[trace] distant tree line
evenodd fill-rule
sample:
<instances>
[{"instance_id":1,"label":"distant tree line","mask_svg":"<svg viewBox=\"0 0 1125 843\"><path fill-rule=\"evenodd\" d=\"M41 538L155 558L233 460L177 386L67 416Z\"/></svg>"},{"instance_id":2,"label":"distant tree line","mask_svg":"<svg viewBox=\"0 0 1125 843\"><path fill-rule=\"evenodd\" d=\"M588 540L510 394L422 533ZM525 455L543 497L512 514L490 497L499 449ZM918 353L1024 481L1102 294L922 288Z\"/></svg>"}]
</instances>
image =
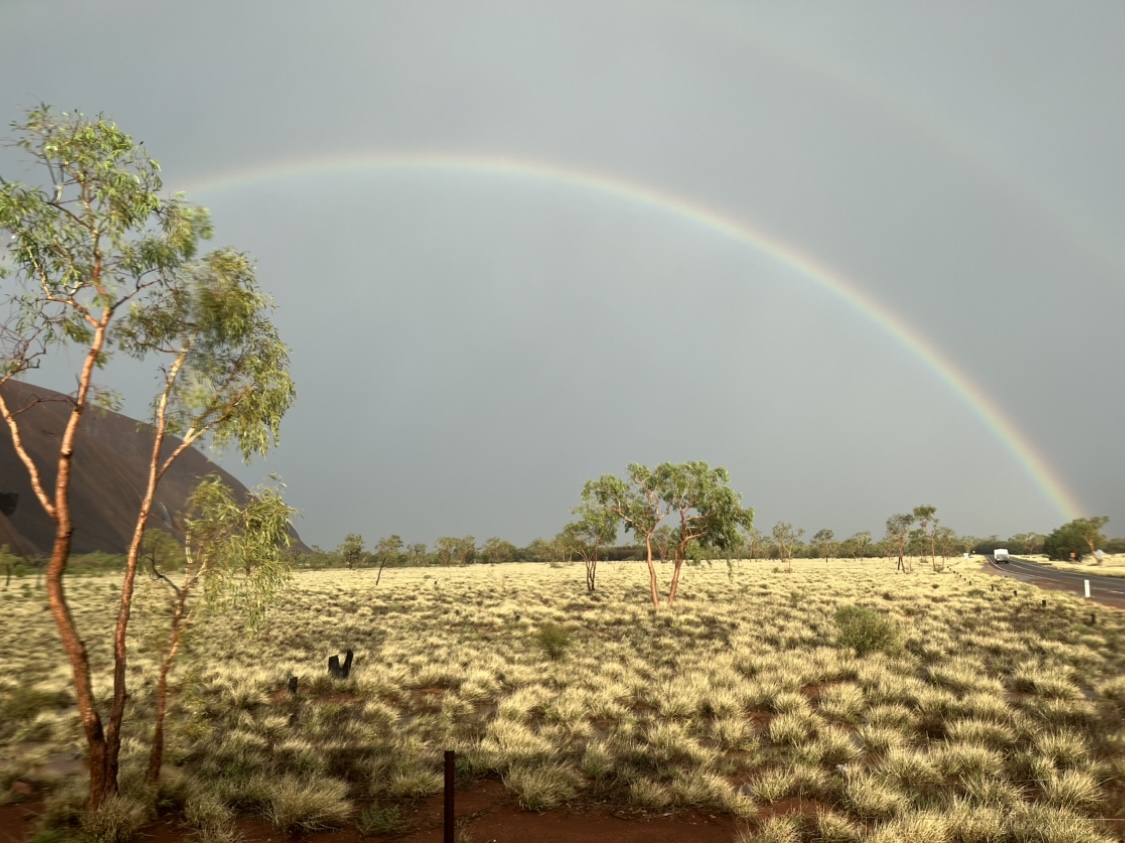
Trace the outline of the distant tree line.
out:
<instances>
[{"instance_id":1,"label":"distant tree line","mask_svg":"<svg viewBox=\"0 0 1125 843\"><path fill-rule=\"evenodd\" d=\"M820 529L807 538L807 531L782 521L766 532L754 527L740 533L736 542L724 549L691 542L685 549L687 560L726 559L786 562L793 559L897 559L905 569L920 561L940 567L947 560L965 554L990 555L1000 547L1015 555L1046 555L1059 560L1086 559L1098 549L1108 554L1125 553L1125 538L1107 538L1100 532L1108 520L1102 516L1069 522L1048 535L1029 531L1004 538L994 535L984 538L960 534L940 523L932 506L919 507L926 519L912 513L890 516L884 537L877 539L868 530L838 540L831 529ZM335 550L326 550L314 545L312 552L295 555L294 562L300 568L385 568L479 564L532 563L558 564L582 561L590 542L583 542L572 524L552 538L537 538L523 547L496 536L480 542L472 536L439 538L432 546L423 543L407 544L397 535L381 538L369 547L362 534L349 534ZM647 559L644 543L619 543L616 535L598 548L598 558L604 562L639 562ZM670 525L660 525L650 535L654 562L671 563L676 559L676 532ZM99 559L98 569L105 570L105 560Z\"/></svg>"}]
</instances>

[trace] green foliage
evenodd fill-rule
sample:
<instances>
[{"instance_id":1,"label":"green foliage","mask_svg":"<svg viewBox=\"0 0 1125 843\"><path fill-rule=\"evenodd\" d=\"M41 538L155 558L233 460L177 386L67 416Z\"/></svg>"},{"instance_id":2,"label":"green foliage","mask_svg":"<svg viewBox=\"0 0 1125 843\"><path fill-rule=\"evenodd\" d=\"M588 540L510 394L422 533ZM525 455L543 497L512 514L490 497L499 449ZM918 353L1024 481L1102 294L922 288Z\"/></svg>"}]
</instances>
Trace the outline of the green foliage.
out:
<instances>
[{"instance_id":1,"label":"green foliage","mask_svg":"<svg viewBox=\"0 0 1125 843\"><path fill-rule=\"evenodd\" d=\"M653 542L663 521L671 516L679 517L679 526L673 535L674 557L677 575L692 546L703 546L724 550L741 547L744 531L752 528L754 510L742 507L741 496L729 487L729 475L725 468L719 467L713 469L702 461L683 463L660 463L654 469L635 463L629 465L627 480L608 474L586 483L582 493L584 511L599 519L599 524L622 526L646 547L651 569ZM651 592L654 608L658 601L655 574L651 573ZM669 597L670 606L675 596L675 579Z\"/></svg>"},{"instance_id":2,"label":"green foliage","mask_svg":"<svg viewBox=\"0 0 1125 843\"><path fill-rule=\"evenodd\" d=\"M795 528L792 524L785 522L778 522L772 529L772 534L779 559L785 560L790 571L792 558L796 550L801 537L805 532L803 528Z\"/></svg>"},{"instance_id":3,"label":"green foliage","mask_svg":"<svg viewBox=\"0 0 1125 843\"><path fill-rule=\"evenodd\" d=\"M491 537L486 541L479 554L480 561L490 564L501 564L511 562L516 558L518 550L512 543L497 537Z\"/></svg>"},{"instance_id":4,"label":"green foliage","mask_svg":"<svg viewBox=\"0 0 1125 843\"><path fill-rule=\"evenodd\" d=\"M834 532L829 529L823 529L816 532L812 538L812 546L817 556L823 556L827 562L828 557L834 554L838 546L834 536Z\"/></svg>"},{"instance_id":5,"label":"green foliage","mask_svg":"<svg viewBox=\"0 0 1125 843\"><path fill-rule=\"evenodd\" d=\"M209 212L178 197L162 198L159 166L140 145L106 118L54 112L44 105L29 111L25 122L14 124L15 144L42 166L52 190L0 180L0 230L10 234L14 285L9 302L15 328L0 346L0 381L33 369L58 346L86 345L88 358L104 369L118 351L140 360L161 359L161 386L153 403L154 418L165 413L169 431L193 443L208 435L218 450L236 442L244 458L266 451L278 437L280 421L296 395L288 371L288 352L269 319L273 303L257 286L252 263L246 256L226 248L198 257L199 242L212 236Z\"/></svg>"},{"instance_id":6,"label":"green foliage","mask_svg":"<svg viewBox=\"0 0 1125 843\"><path fill-rule=\"evenodd\" d=\"M570 631L562 625L551 623L544 623L537 632L536 640L550 658L554 660L562 659L573 642Z\"/></svg>"},{"instance_id":7,"label":"green foliage","mask_svg":"<svg viewBox=\"0 0 1125 843\"><path fill-rule=\"evenodd\" d=\"M1075 558L1080 560L1086 555L1091 554L1105 544L1105 537L1102 530L1109 520L1106 516L1097 516L1090 518L1076 519L1056 529L1043 541L1043 551L1053 560L1069 560L1071 552L1075 554Z\"/></svg>"},{"instance_id":8,"label":"green foliage","mask_svg":"<svg viewBox=\"0 0 1125 843\"><path fill-rule=\"evenodd\" d=\"M336 553L346 566L350 569L362 564L367 557L364 538L359 534L348 534L337 549Z\"/></svg>"},{"instance_id":9,"label":"green foliage","mask_svg":"<svg viewBox=\"0 0 1125 843\"><path fill-rule=\"evenodd\" d=\"M886 535L884 540L892 551L897 554L899 568L905 568L904 554L916 516L912 514L894 514L886 520Z\"/></svg>"},{"instance_id":10,"label":"green foliage","mask_svg":"<svg viewBox=\"0 0 1125 843\"><path fill-rule=\"evenodd\" d=\"M601 548L610 544L616 539L619 529L619 520L614 512L597 503L594 493L588 483L582 494L582 503L571 511L578 518L565 527L561 536L564 541L569 542L575 553L585 559L596 561Z\"/></svg>"},{"instance_id":11,"label":"green foliage","mask_svg":"<svg viewBox=\"0 0 1125 843\"><path fill-rule=\"evenodd\" d=\"M284 502L279 485L258 487L244 503L237 502L231 491L217 475L210 475L201 482L189 500L186 518L186 549L191 583L201 582L205 602L210 609L233 608L240 612L249 626L256 626L291 576L286 551L290 543L290 518L295 511Z\"/></svg>"},{"instance_id":12,"label":"green foliage","mask_svg":"<svg viewBox=\"0 0 1125 843\"><path fill-rule=\"evenodd\" d=\"M149 562L150 568L164 572L180 571L184 569L186 560L183 548L174 536L159 528L151 528L146 530L142 549L142 556Z\"/></svg>"},{"instance_id":13,"label":"green foliage","mask_svg":"<svg viewBox=\"0 0 1125 843\"><path fill-rule=\"evenodd\" d=\"M860 657L875 651L892 654L901 650L901 632L894 621L869 608L851 605L839 607L834 617L838 628L837 644L841 646L853 648Z\"/></svg>"}]
</instances>

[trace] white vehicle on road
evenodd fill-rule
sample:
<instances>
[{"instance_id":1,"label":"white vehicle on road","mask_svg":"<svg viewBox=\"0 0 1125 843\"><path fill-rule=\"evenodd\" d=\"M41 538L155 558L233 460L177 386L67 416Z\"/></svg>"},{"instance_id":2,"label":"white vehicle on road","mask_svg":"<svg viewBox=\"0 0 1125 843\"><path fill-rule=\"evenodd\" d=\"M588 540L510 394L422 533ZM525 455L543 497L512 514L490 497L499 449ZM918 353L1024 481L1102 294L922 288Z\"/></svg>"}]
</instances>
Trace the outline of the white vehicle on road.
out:
<instances>
[{"instance_id":1,"label":"white vehicle on road","mask_svg":"<svg viewBox=\"0 0 1125 843\"><path fill-rule=\"evenodd\" d=\"M993 556L996 563L1009 562L1009 554L1007 549L994 549Z\"/></svg>"}]
</instances>

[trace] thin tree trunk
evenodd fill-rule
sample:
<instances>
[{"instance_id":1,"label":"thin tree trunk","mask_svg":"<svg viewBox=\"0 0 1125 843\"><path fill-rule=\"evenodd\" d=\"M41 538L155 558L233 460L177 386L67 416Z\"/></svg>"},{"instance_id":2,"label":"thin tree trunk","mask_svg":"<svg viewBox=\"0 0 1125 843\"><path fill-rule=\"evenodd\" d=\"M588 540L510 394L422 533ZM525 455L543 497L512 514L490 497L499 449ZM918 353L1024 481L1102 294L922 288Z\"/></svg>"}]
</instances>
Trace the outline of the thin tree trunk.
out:
<instances>
[{"instance_id":1,"label":"thin tree trunk","mask_svg":"<svg viewBox=\"0 0 1125 843\"><path fill-rule=\"evenodd\" d=\"M650 587L652 603L654 609L659 609L659 597L657 577L656 571L653 562L653 555L651 541L651 535L646 536L646 552L647 562L650 578Z\"/></svg>"},{"instance_id":2,"label":"thin tree trunk","mask_svg":"<svg viewBox=\"0 0 1125 843\"><path fill-rule=\"evenodd\" d=\"M107 744L102 722L95 706L87 649L79 634L66 598L64 577L69 559L74 530L69 507L69 488L73 457L73 445L78 426L86 406L86 398L94 361L102 345L103 331L98 330L95 340L95 348L87 357L80 380L78 393L60 444L54 503L48 510L56 524L56 534L45 576L48 603L73 673L77 707L87 739L90 783L88 810L94 812L106 797L117 792L116 777L109 779L107 765ZM22 443L17 443L17 450L23 451ZM39 479L33 474L33 482Z\"/></svg>"},{"instance_id":3,"label":"thin tree trunk","mask_svg":"<svg viewBox=\"0 0 1125 843\"><path fill-rule=\"evenodd\" d=\"M156 421L145 492L138 513L128 552L114 636L114 649L113 698L106 730L107 750L107 770L116 782L119 765L122 726L128 695L126 681L127 655L127 632L134 594L136 573L148 518L151 512L157 486L167 467L187 448L193 437L191 431L161 466L160 454L166 435L166 412L169 396L186 355L183 351L177 358L169 370L156 412ZM164 715L161 710L158 717L161 722ZM157 727L162 731L162 721Z\"/></svg>"},{"instance_id":4,"label":"thin tree trunk","mask_svg":"<svg viewBox=\"0 0 1125 843\"><path fill-rule=\"evenodd\" d=\"M683 563L683 559L678 558L674 562L674 571L668 599L668 605L670 609L674 602L678 588L678 584Z\"/></svg>"},{"instance_id":5,"label":"thin tree trunk","mask_svg":"<svg viewBox=\"0 0 1125 843\"><path fill-rule=\"evenodd\" d=\"M73 528L70 523L68 507L64 504L59 510L63 515L46 573L46 587L49 605L74 676L76 702L88 745L90 783L88 808L92 811L99 807L104 797L116 791L116 781L106 782L106 742L102 723L95 706L86 646L78 634L74 620L66 600L63 577L69 556Z\"/></svg>"},{"instance_id":6,"label":"thin tree trunk","mask_svg":"<svg viewBox=\"0 0 1125 843\"><path fill-rule=\"evenodd\" d=\"M97 810L106 798L116 794L118 787L116 772L108 766L108 746L102 722L95 705L87 649L80 637L67 601L63 580L71 550L74 529L69 506L70 481L77 430L85 411L94 366L104 346L105 330L111 315L107 310L96 324L93 340L84 361L73 406L61 439L53 505L47 508L53 515L56 526L56 535L46 573L46 583L49 605L74 676L76 700L88 744L90 786L87 810L92 813ZM38 473L32 476L34 485L38 487ZM47 496L40 492L41 501Z\"/></svg>"},{"instance_id":7,"label":"thin tree trunk","mask_svg":"<svg viewBox=\"0 0 1125 843\"><path fill-rule=\"evenodd\" d=\"M181 624L186 596L186 592L182 592L178 600L173 622L168 652L161 666L156 693L156 707L153 739L147 773L147 780L154 784L158 781L162 765L164 742L164 722L166 710L168 686L168 676L179 645L182 631Z\"/></svg>"}]
</instances>

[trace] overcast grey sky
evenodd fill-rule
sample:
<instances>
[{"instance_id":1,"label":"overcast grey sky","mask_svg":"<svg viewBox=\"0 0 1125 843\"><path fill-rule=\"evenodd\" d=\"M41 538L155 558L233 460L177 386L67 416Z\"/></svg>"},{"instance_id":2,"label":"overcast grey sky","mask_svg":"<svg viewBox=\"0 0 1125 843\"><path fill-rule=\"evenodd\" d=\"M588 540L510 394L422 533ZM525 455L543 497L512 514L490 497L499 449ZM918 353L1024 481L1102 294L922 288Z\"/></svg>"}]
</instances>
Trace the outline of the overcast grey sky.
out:
<instances>
[{"instance_id":1,"label":"overcast grey sky","mask_svg":"<svg viewBox=\"0 0 1125 843\"><path fill-rule=\"evenodd\" d=\"M332 548L349 532L429 542L442 535L502 536L520 544L562 528L585 480L635 462L698 459L725 466L765 530L778 519L843 535L882 527L887 515L932 502L945 523L966 534L1048 531L1067 518L1056 499L1070 497L1083 514L1109 514L1111 535L1125 534L1121 325L1125 311L1125 6L1115 2L863 3L570 0L562 2L65 2L7 0L1 13L0 118L8 125L36 102L112 116L162 163L167 185L212 209L219 244L252 252L291 350L299 394L274 457L245 468L231 455L221 462L253 486L271 469L284 476L304 540ZM814 263L853 292L841 297L807 271L761 246L767 239ZM134 413L144 412L147 380L134 372L117 376ZM347 166L347 162L413 155L411 166ZM1029 469L1018 449L1037 454L1053 482ZM945 380L918 350L927 348L950 365ZM998 416L955 387L973 383ZM24 175L5 151L0 171L9 180ZM742 240L715 226L719 218L755 236ZM907 332L905 342L879 322L888 318Z\"/></svg>"}]
</instances>

